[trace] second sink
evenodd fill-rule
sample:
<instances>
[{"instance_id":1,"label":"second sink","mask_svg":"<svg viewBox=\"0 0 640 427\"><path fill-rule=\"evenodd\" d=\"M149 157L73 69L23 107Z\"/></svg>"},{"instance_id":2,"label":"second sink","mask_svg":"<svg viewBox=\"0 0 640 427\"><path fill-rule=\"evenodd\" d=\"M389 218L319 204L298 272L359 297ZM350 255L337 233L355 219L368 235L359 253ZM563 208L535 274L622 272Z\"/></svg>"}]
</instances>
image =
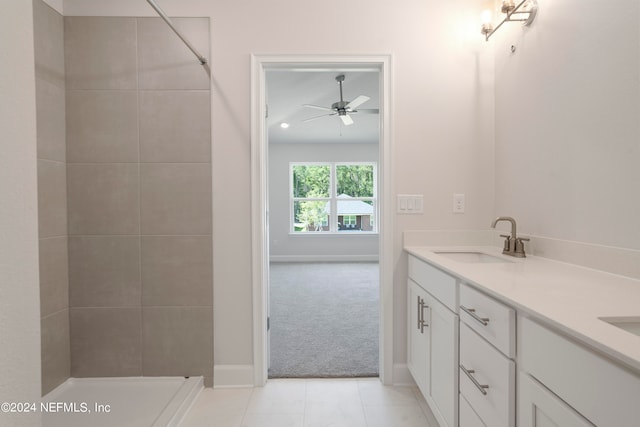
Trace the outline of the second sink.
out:
<instances>
[{"instance_id":1,"label":"second sink","mask_svg":"<svg viewBox=\"0 0 640 427\"><path fill-rule=\"evenodd\" d=\"M600 317L599 319L603 321L635 335L640 336L640 315L635 317Z\"/></svg>"}]
</instances>

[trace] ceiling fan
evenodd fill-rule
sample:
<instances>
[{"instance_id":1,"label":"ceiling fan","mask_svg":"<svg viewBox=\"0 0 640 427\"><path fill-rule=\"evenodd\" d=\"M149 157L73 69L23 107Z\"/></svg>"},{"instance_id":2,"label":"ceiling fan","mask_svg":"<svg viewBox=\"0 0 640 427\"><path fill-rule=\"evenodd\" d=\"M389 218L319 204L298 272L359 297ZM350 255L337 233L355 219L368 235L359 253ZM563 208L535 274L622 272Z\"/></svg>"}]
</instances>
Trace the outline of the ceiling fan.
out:
<instances>
[{"instance_id":1,"label":"ceiling fan","mask_svg":"<svg viewBox=\"0 0 640 427\"><path fill-rule=\"evenodd\" d=\"M379 109L356 109L356 108L370 99L370 97L363 95L361 95L349 102L343 100L343 91L342 84L345 79L345 75L341 74L334 79L339 83L340 100L332 104L331 107L327 107L310 104L304 104L303 107L314 108L331 112L329 113L309 118L301 121L306 122L329 116L333 116L337 115L342 121L344 125L352 125L354 122L350 115L354 113L375 114L379 114Z\"/></svg>"}]
</instances>

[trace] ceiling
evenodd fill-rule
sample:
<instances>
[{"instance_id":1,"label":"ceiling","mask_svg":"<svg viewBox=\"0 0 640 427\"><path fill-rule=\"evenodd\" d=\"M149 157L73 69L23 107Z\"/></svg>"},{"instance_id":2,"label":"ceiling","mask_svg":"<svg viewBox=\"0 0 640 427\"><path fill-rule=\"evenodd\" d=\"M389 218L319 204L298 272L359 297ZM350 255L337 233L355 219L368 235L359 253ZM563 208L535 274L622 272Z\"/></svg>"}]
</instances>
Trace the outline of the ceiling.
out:
<instances>
[{"instance_id":1,"label":"ceiling","mask_svg":"<svg viewBox=\"0 0 640 427\"><path fill-rule=\"evenodd\" d=\"M352 114L353 124L346 127L337 115L324 117L308 122L302 120L330 113L319 109L303 107L303 104L313 104L330 108L332 104L340 100L339 84L335 79L337 75L344 74L343 97L345 101L351 101L361 94L371 98L359 107L365 109L380 109L379 82L379 70L317 69L277 69L266 71L266 78L268 114L267 122L269 143L379 143L380 114ZM283 122L289 123L289 128L284 129L279 126Z\"/></svg>"}]
</instances>

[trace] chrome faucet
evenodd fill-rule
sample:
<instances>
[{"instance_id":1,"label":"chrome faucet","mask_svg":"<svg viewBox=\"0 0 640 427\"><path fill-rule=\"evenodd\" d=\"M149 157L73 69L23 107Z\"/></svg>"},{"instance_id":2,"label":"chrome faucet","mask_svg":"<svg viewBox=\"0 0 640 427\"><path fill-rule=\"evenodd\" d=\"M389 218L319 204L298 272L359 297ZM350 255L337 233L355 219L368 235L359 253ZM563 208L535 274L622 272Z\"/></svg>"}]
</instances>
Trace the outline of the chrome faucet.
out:
<instances>
[{"instance_id":1,"label":"chrome faucet","mask_svg":"<svg viewBox=\"0 0 640 427\"><path fill-rule=\"evenodd\" d=\"M524 249L524 241L529 241L529 238L518 238L516 234L516 222L514 218L510 217L499 217L492 221L491 227L495 228L498 222L503 221L509 221L511 224L511 235L499 235L505 238L503 250L503 254L516 257L522 258L526 257Z\"/></svg>"}]
</instances>

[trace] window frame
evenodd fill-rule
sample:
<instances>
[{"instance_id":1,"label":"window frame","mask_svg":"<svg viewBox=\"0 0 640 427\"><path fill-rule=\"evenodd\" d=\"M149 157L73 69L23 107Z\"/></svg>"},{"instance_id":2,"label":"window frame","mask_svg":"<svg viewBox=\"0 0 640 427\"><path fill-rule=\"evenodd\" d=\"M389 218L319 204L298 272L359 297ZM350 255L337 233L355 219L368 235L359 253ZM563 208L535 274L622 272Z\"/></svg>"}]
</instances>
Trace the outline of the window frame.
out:
<instances>
[{"instance_id":1,"label":"window frame","mask_svg":"<svg viewBox=\"0 0 640 427\"><path fill-rule=\"evenodd\" d=\"M313 162L299 161L297 162L289 162L289 234L297 236L322 235L377 235L379 231L378 229L379 207L378 182L378 166L376 161L333 161ZM373 196L369 197L352 197L348 200L355 201L371 201L373 206L372 219L372 230L339 230L338 221L338 202L344 199L338 199L337 188L337 166L371 166L373 170ZM329 166L330 183L329 184L329 197L318 197L314 198L298 197L294 197L294 166ZM329 230L325 231L312 232L306 231L296 231L295 212L295 202L320 201L329 203Z\"/></svg>"}]
</instances>

